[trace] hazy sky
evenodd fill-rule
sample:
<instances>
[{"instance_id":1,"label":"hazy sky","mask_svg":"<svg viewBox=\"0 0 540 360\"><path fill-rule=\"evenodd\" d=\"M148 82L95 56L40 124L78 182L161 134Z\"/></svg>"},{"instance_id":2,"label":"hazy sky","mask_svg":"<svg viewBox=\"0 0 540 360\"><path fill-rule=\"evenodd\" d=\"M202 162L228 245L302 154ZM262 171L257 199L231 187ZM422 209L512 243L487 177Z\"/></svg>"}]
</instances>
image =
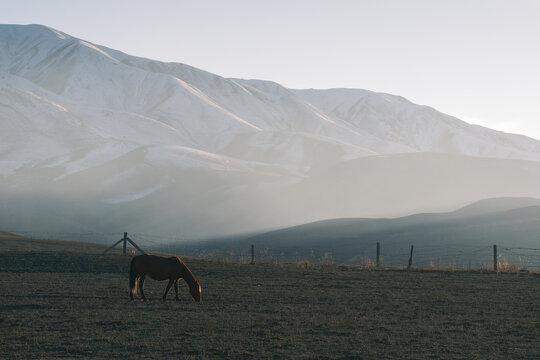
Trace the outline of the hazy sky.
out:
<instances>
[{"instance_id":1,"label":"hazy sky","mask_svg":"<svg viewBox=\"0 0 540 360\"><path fill-rule=\"evenodd\" d=\"M129 53L158 60L185 63L227 77L251 78L272 80L291 88L326 88L339 87L360 88L401 95L416 103L428 105L469 122L480 124L504 131L520 133L540 139L540 1L532 0L375 0L371 1L351 0L270 0L161 1L81 0L0 0L0 23L22 24L37 23L47 25L77 37Z\"/></svg>"}]
</instances>

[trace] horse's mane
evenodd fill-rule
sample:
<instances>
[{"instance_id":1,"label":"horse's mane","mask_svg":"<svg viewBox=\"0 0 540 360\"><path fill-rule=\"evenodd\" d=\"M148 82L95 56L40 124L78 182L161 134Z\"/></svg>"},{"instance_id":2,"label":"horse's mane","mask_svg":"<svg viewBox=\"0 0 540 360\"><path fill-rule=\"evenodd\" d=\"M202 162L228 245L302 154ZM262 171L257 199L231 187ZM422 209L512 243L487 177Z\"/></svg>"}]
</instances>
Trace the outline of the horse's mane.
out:
<instances>
[{"instance_id":1,"label":"horse's mane","mask_svg":"<svg viewBox=\"0 0 540 360\"><path fill-rule=\"evenodd\" d=\"M193 286L197 280L191 271L183 261L177 256L173 257L178 261L183 270L185 271L184 278L190 284L188 285Z\"/></svg>"}]
</instances>

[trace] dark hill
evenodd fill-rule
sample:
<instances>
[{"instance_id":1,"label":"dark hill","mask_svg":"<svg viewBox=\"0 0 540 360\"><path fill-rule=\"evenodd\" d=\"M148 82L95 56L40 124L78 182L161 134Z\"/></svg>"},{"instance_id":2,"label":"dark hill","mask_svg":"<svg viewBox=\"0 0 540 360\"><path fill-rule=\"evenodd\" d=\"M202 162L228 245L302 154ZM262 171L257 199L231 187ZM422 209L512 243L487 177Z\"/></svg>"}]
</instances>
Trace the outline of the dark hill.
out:
<instances>
[{"instance_id":1,"label":"dark hill","mask_svg":"<svg viewBox=\"0 0 540 360\"><path fill-rule=\"evenodd\" d=\"M376 242L381 244L381 255L387 265L406 265L411 245L415 246L414 261L415 265L466 266L486 266L492 263L492 245L499 245L501 261L510 261L522 266L540 266L540 258L535 257L535 251L516 258L514 248L540 248L540 200L529 198L503 198L484 200L455 211L447 213L420 214L394 219L336 219L316 222L269 232L246 238L234 240L202 242L185 248L185 252L192 253L231 255L248 254L251 243L256 247L258 256L287 261L306 260L318 262L332 260L338 263L355 264L375 259Z\"/></svg>"}]
</instances>

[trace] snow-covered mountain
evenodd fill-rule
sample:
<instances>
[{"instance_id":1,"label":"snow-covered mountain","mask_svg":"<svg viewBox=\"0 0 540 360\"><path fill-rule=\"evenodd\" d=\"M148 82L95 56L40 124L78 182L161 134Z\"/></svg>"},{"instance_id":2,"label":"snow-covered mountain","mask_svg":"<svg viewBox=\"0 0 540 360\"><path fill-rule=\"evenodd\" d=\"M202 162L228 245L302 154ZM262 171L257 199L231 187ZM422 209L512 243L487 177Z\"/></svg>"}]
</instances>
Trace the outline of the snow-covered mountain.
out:
<instances>
[{"instance_id":1,"label":"snow-covered mountain","mask_svg":"<svg viewBox=\"0 0 540 360\"><path fill-rule=\"evenodd\" d=\"M404 213L419 209L446 207L477 199L473 196L427 200L418 194L422 201L396 205L378 201L376 213L370 211L374 207L357 200L367 189L342 188L329 180L335 172L352 171L360 180L378 175L364 173L365 165L374 172L372 162L388 164L388 156L417 163L416 154L433 153L427 158L441 157L441 165L468 162L468 156L491 158L490 163L509 161L533 179L540 164L540 142L524 136L508 134L469 124L425 106L416 105L399 96L354 89L293 90L269 81L228 79L180 63L166 63L132 56L76 38L57 30L39 25L0 25L0 182L5 198L3 212L16 225L25 211L16 205L23 196L45 196L51 203L60 198L91 199L91 205L78 216L77 224L107 228L105 220L94 220L95 225L85 223L86 215L98 211L116 211L114 204L129 205L134 215L117 223L154 229L177 216L189 235L203 234L208 222L216 225L207 233L239 231L265 226L287 225L334 215L359 216ZM313 203L313 196L296 197L306 183L319 191L340 192L341 207L314 201L314 216L302 204ZM528 190L502 183L487 196L536 196ZM241 220L243 216L254 214L260 214L254 222ZM153 213L156 219L144 221L146 211ZM10 230L10 223L5 220L1 225Z\"/></svg>"}]
</instances>

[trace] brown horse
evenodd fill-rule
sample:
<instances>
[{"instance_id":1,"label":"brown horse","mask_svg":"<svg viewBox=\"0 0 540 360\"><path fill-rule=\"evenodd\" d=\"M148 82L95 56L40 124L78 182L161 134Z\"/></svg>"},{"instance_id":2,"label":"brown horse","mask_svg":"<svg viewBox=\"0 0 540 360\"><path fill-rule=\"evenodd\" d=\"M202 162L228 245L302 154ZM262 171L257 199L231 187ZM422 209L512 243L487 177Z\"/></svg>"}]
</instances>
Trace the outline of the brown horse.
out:
<instances>
[{"instance_id":1,"label":"brown horse","mask_svg":"<svg viewBox=\"0 0 540 360\"><path fill-rule=\"evenodd\" d=\"M130 275L129 279L130 285L130 297L132 301L137 293L137 282L138 284L142 299L146 300L144 293L144 282L147 275L152 279L160 281L169 280L167 287L163 296L164 301L168 292L173 284L175 285L176 300L180 300L178 296L178 279L184 279L189 286L191 295L195 301L201 302L201 288L199 283L187 266L177 256L168 258L151 255L141 255L133 258L130 267Z\"/></svg>"}]
</instances>

